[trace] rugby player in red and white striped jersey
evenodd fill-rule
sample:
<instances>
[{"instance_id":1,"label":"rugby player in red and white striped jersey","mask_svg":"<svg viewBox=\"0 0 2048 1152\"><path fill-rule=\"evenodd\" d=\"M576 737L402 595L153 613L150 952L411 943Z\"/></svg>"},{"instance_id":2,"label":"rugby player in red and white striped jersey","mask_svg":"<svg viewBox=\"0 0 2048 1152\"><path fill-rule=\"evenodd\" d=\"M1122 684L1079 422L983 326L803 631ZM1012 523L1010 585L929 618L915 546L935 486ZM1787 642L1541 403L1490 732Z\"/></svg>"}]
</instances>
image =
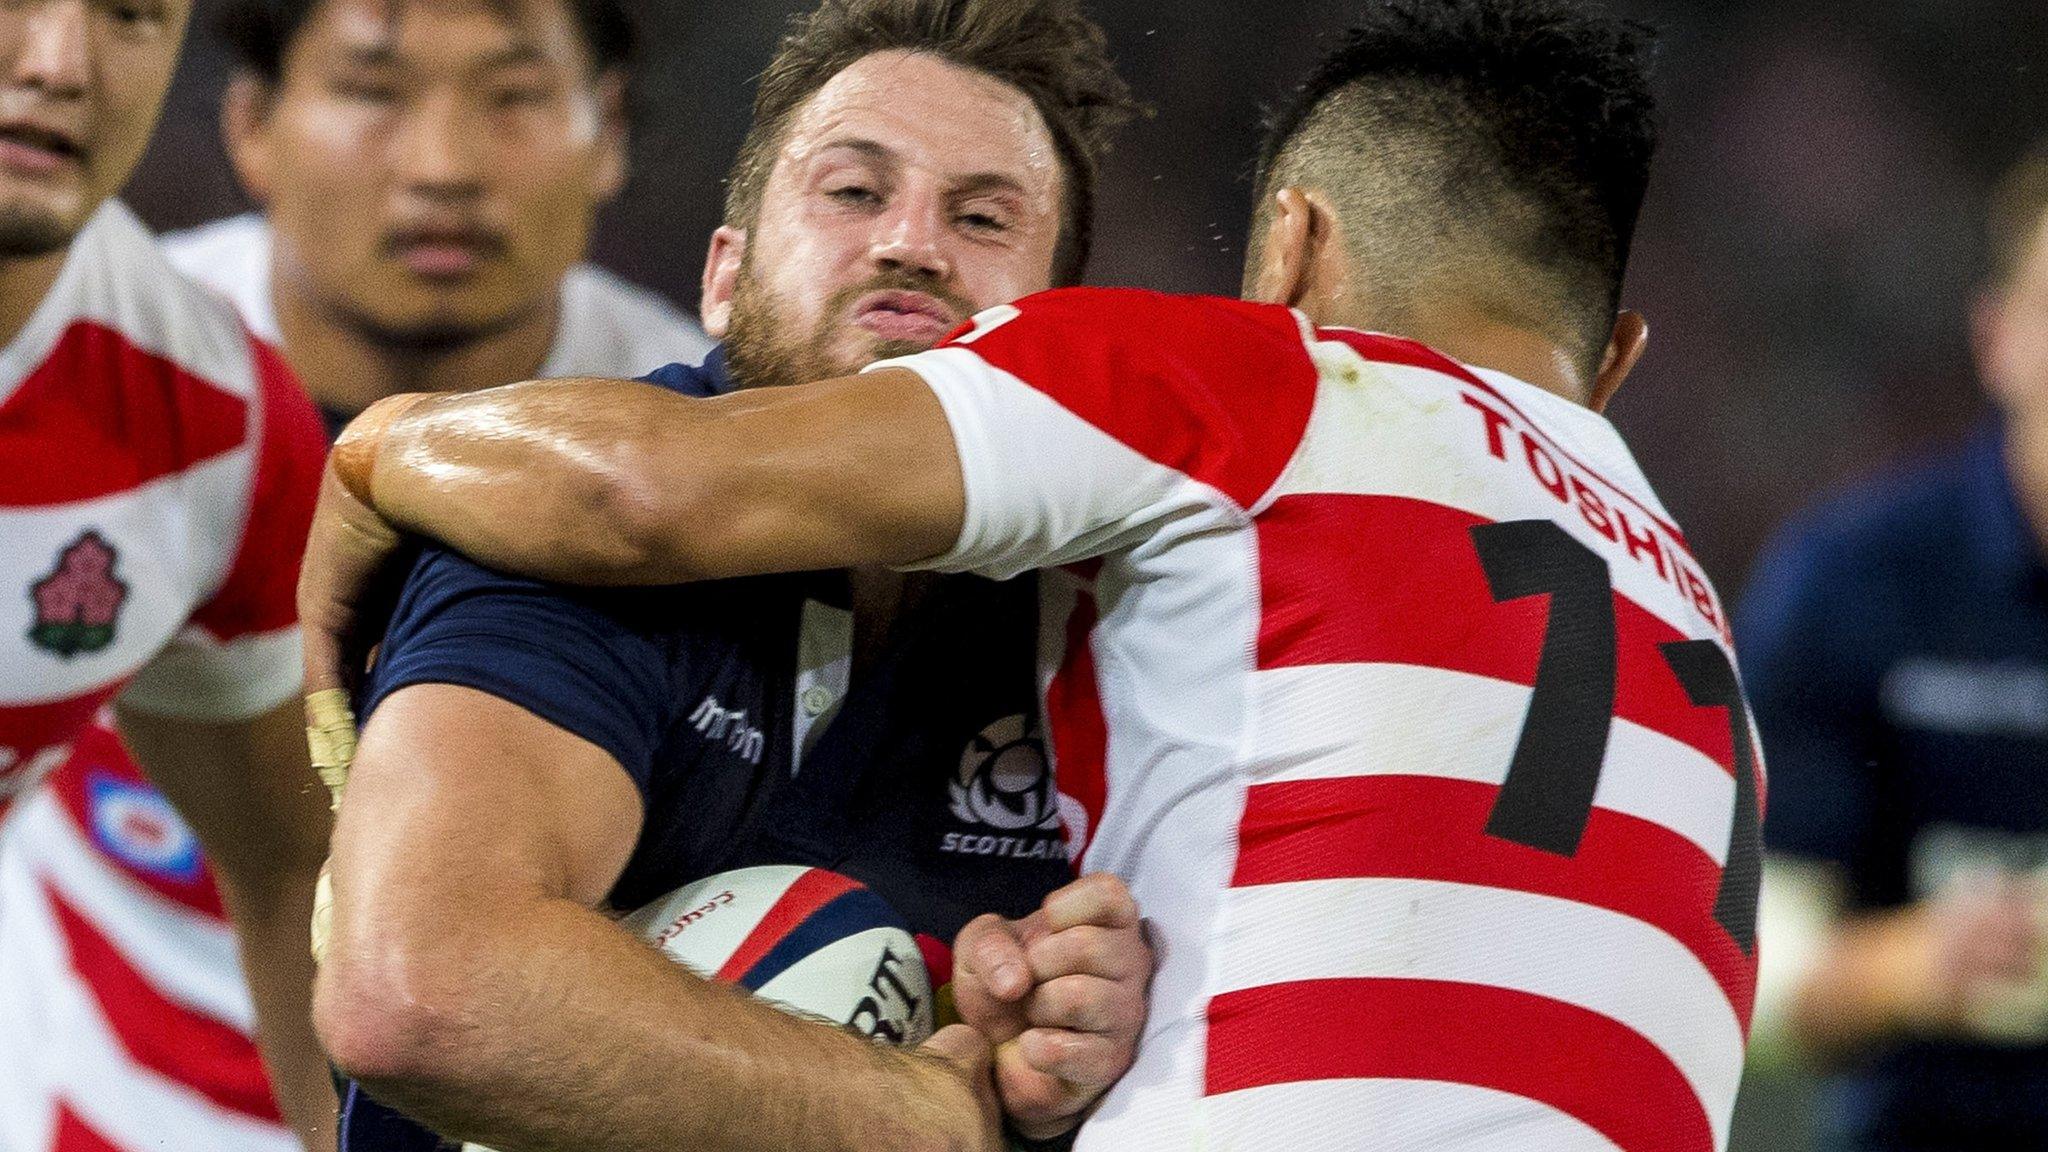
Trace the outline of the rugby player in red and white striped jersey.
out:
<instances>
[{"instance_id":1,"label":"rugby player in red and white striped jersey","mask_svg":"<svg viewBox=\"0 0 2048 1152\"><path fill-rule=\"evenodd\" d=\"M267 210L163 238L170 263L230 299L250 329L295 358L303 346L322 375L303 379L331 428L400 380L452 390L495 384L512 375L631 374L662 363L696 361L709 346L700 329L665 302L578 260L591 211L622 175L613 163L625 125L600 113L631 55L631 28L615 0L493 5L421 5L399 12L381 0L252 0L218 6L219 25L242 65L224 105L230 148ZM293 1148L255 1044L252 1009L215 881L188 828L135 768L110 730L91 727L42 789L24 799L0 846L0 887L25 891L0 917L0 1079L11 1085L0 1115L0 1148L13 1152L4 1117L22 1117L20 1152L74 1152L74 1141L41 1135L58 1098L90 1096L96 1133L120 1151L278 1152ZM434 224L482 252L468 273L415 272L407 245L387 241ZM357 93L313 80L361 68L367 58L398 95L365 109ZM277 603L289 612L300 539L266 539L254 554L280 567ZM507 114L498 104L510 83L542 93ZM295 651L282 660L279 692L289 694L300 675ZM488 118L517 128L475 140L474 125ZM105 938L104 949L65 948L71 938ZM290 314L295 344L285 343L280 311ZM416 97L441 90L460 94L449 102ZM39 1004L79 1005L76 1011L32 1011ZM379 147L394 138L415 140L414 148Z\"/></svg>"},{"instance_id":2,"label":"rugby player in red and white striped jersey","mask_svg":"<svg viewBox=\"0 0 2048 1152\"><path fill-rule=\"evenodd\" d=\"M234 913L281 1096L314 1147L331 1140L332 1091L309 1026L304 924L329 822L289 701L300 679L293 585L325 446L313 409L275 353L250 336L229 304L172 271L146 230L113 196L144 151L176 60L190 4L29 1L0 10L0 461L0 815L91 732L93 717L109 709L155 779L219 861L225 905ZM132 946L136 923L112 914L122 894L108 887L56 895L44 874L9 869L0 879L0 942L34 942L34 965L70 965L97 975L99 991L35 990L0 978L0 1045L28 1060L0 1077L0 1146L12 1152L105 1148L118 1131L133 1147L160 1146L162 1127L219 1102L184 1099L154 1074L231 1030L186 1036L183 1054L161 1042L163 1015L179 1009L147 991L159 955ZM118 833L144 838L163 827L121 779L90 779ZM151 1086L139 1130L98 1091L112 1068ZM270 1098L260 1067L223 1091L236 1099ZM219 983L193 990L188 1008L217 1009L235 998ZM224 1017L253 1030L259 1014L245 1002ZM60 1053L39 1042L50 1034L80 1038ZM236 942L222 930L215 947L232 964ZM17 971L32 958L8 955L0 970ZM177 852L177 845L156 839L143 850ZM295 1142L271 1125L272 1147Z\"/></svg>"},{"instance_id":3,"label":"rugby player in red and white striped jersey","mask_svg":"<svg viewBox=\"0 0 2048 1152\"><path fill-rule=\"evenodd\" d=\"M1602 409L1644 348L1644 323L1617 304L1655 137L1642 30L1553 0L1389 0L1305 84L1265 155L1245 303L1093 289L1051 293L990 311L940 349L745 404L672 400L596 383L528 385L459 401L412 397L367 414L337 450L301 591L313 683L333 683L354 589L402 528L438 536L491 564L584 582L664 582L866 561L1002 575L1055 567L1068 588L1046 644L1047 707L1061 791L1080 802L1084 868L1122 874L1158 932L1160 962L1137 1064L1081 1130L1082 1149L1609 1149L1702 1152L1726 1147L1753 995L1761 766L1717 596ZM652 1085L673 1070L653 1050L627 1062Z\"/></svg>"}]
</instances>

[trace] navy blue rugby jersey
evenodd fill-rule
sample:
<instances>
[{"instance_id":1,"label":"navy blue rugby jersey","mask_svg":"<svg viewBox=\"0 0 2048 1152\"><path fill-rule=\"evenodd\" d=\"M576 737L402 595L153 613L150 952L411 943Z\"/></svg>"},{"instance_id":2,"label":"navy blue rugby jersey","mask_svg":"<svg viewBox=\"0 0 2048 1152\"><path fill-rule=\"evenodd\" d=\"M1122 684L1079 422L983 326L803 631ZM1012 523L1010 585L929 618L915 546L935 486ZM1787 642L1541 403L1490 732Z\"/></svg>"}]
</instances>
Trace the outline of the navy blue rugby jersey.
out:
<instances>
[{"instance_id":1,"label":"navy blue rugby jersey","mask_svg":"<svg viewBox=\"0 0 2048 1152\"><path fill-rule=\"evenodd\" d=\"M2048 876L2048 564L2014 493L2000 429L1993 425L1961 447L1852 489L1796 518L1766 551L1735 621L1753 712L1771 758L1765 845L1779 854L1837 865L1855 910L1891 909L1932 896L1957 876L1990 870ZM1894 1152L2048 1147L2048 1040L2014 1044L1901 1036L1829 1075L1818 1111L1824 1148Z\"/></svg>"},{"instance_id":2,"label":"navy blue rugby jersey","mask_svg":"<svg viewBox=\"0 0 2048 1152\"><path fill-rule=\"evenodd\" d=\"M935 968L949 964L951 939L968 920L987 911L1020 918L1073 875L1038 722L1035 584L1028 578L999 583L972 577L942 577L898 620L883 652L850 684L852 624L843 572L765 577L664 588L578 590L496 572L443 548L428 548L414 564L359 702L364 720L395 690L422 683L457 684L498 696L603 748L629 774L646 805L642 833L608 902L623 912L709 874L764 863L825 867L862 881L904 915ZM434 1149L438 1142L349 1086L344 1092L343 1148L353 1152ZM719 355L700 367L670 366L649 381L700 397L728 390ZM932 972L934 988L950 979L949 971Z\"/></svg>"},{"instance_id":3,"label":"navy blue rugby jersey","mask_svg":"<svg viewBox=\"0 0 2048 1152\"><path fill-rule=\"evenodd\" d=\"M765 577L664 588L578 590L496 572L445 549L430 548L415 562L362 699L365 718L394 690L420 683L459 684L503 698L605 749L632 779L647 805L643 832L610 901L626 911L704 875L761 863L826 867L860 880L888 900L916 931L946 943L968 920L987 911L1022 917L1072 875L1038 723L1035 588L1030 580L941 579L898 620L884 652L849 685L852 622L843 572ZM701 369L673 365L649 379L688 394L710 395L728 387L716 353Z\"/></svg>"}]
</instances>

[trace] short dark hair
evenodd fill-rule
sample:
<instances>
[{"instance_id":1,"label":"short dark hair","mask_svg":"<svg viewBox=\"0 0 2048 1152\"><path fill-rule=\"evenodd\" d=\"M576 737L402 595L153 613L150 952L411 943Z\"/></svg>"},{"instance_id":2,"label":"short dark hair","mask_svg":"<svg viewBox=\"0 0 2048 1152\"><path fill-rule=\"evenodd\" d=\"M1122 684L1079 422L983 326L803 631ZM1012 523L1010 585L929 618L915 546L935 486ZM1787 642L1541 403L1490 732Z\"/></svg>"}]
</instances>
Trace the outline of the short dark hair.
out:
<instances>
[{"instance_id":1,"label":"short dark hair","mask_svg":"<svg viewBox=\"0 0 2048 1152\"><path fill-rule=\"evenodd\" d=\"M795 17L759 84L753 120L728 181L726 222L747 227L754 220L789 121L807 101L845 68L874 53L896 50L927 54L989 76L1024 92L1040 113L1059 153L1065 177L1064 220L1054 268L1055 284L1078 283L1090 254L1096 175L1117 129L1141 110L1109 57L1105 36L1074 0L824 0L813 12Z\"/></svg>"},{"instance_id":2,"label":"short dark hair","mask_svg":"<svg viewBox=\"0 0 2048 1152\"><path fill-rule=\"evenodd\" d=\"M2025 262L2048 217L2048 138L2038 141L1998 179L1991 193L1986 218L1987 283L1993 287L2006 287Z\"/></svg>"},{"instance_id":3,"label":"short dark hair","mask_svg":"<svg viewBox=\"0 0 2048 1152\"><path fill-rule=\"evenodd\" d=\"M1648 74L1656 33L1640 22L1606 16L1565 0L1371 0L1364 17L1271 118L1256 177L1260 219L1253 232L1255 245L1265 233L1274 193L1291 184L1319 186L1339 203L1354 251L1371 254L1376 289L1391 287L1394 312L1448 283L1500 297L1480 300L1528 323L1570 323L1570 346L1595 367L1608 340L1658 138L1655 101Z\"/></svg>"},{"instance_id":4,"label":"short dark hair","mask_svg":"<svg viewBox=\"0 0 2048 1152\"><path fill-rule=\"evenodd\" d=\"M232 50L240 65L273 85L279 82L294 39L326 0L229 0L218 11L213 23L217 35ZM631 68L638 49L638 32L623 0L563 0L582 35L597 72ZM496 7L510 14L521 0L489 0Z\"/></svg>"}]
</instances>

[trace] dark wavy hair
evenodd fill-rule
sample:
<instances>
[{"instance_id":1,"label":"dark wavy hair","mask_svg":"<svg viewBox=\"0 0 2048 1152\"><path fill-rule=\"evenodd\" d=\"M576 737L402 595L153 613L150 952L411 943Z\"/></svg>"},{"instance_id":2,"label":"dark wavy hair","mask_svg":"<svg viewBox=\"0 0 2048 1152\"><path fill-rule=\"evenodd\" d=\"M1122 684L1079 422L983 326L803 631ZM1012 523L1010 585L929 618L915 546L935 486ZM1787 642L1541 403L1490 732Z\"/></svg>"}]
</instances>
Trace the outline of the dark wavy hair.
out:
<instances>
[{"instance_id":1,"label":"dark wavy hair","mask_svg":"<svg viewBox=\"0 0 2048 1152\"><path fill-rule=\"evenodd\" d=\"M1072 0L824 0L814 11L794 18L771 63L761 76L751 125L728 181L726 222L745 228L753 222L787 124L797 111L838 73L868 55L893 49L925 53L1007 83L1030 98L1047 125L1065 171L1064 221L1054 267L1055 284L1078 283L1090 253L1097 171L1117 129L1141 110L1109 57L1104 33Z\"/></svg>"}]
</instances>

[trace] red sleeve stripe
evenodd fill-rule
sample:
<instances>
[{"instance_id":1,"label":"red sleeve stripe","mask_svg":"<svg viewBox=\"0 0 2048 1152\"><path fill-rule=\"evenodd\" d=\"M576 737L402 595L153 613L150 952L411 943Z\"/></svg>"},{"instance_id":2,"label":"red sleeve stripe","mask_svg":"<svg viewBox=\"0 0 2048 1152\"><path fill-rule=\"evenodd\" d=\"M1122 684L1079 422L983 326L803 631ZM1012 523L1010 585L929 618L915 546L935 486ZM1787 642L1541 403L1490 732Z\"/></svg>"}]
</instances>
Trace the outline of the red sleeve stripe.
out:
<instances>
[{"instance_id":1,"label":"red sleeve stripe","mask_svg":"<svg viewBox=\"0 0 2048 1152\"><path fill-rule=\"evenodd\" d=\"M250 434L247 401L166 359L138 348L113 328L80 320L63 333L48 356L0 406L0 505L19 508L79 502L117 494L185 470L243 445Z\"/></svg>"},{"instance_id":2,"label":"red sleeve stripe","mask_svg":"<svg viewBox=\"0 0 2048 1152\"><path fill-rule=\"evenodd\" d=\"M1414 979L1337 979L1285 983L1223 994L1210 1002L1205 1091L1212 1096L1273 1084L1340 1078L1429 1080L1474 1085L1522 1096L1575 1117L1628 1152L1714 1152L1717 1134L1700 1100L1675 1066L1650 1041L1596 1013L1534 995L1477 985ZM1358 1139L1369 1142L1374 1134L1361 1130Z\"/></svg>"},{"instance_id":3,"label":"red sleeve stripe","mask_svg":"<svg viewBox=\"0 0 2048 1152\"><path fill-rule=\"evenodd\" d=\"M107 1023L124 1050L141 1067L187 1087L223 1109L248 1118L275 1123L283 1122L254 1042L234 1028L170 1000L156 990L78 910L70 906L55 889L45 884L43 891L65 938L72 966L92 992Z\"/></svg>"},{"instance_id":4,"label":"red sleeve stripe","mask_svg":"<svg viewBox=\"0 0 2048 1152\"><path fill-rule=\"evenodd\" d=\"M1457 362L1420 343L1402 338L1345 329L1329 328L1316 331L1320 338L1337 340L1351 347L1367 361L1426 369L1452 377L1487 394L1495 403L1513 415L1526 430L1542 440L1549 450L1567 460L1580 471L1597 479L1616 495L1626 500L1645 516L1651 519L1690 556L1689 544L1681 530L1660 512L1641 501L1631 490L1615 483L1560 445L1497 388Z\"/></svg>"},{"instance_id":5,"label":"red sleeve stripe","mask_svg":"<svg viewBox=\"0 0 2048 1152\"><path fill-rule=\"evenodd\" d=\"M1713 915L1722 869L1690 841L1654 823L1595 807L1577 854L1566 858L1488 835L1485 830L1499 788L1491 785L1429 777L1389 775L1257 785L1250 788L1239 834L1240 849L1232 884L1237 887L1344 878L1403 878L1466 884L1545 896L1605 909L1655 927L1682 945L1710 974L1745 1030L1753 1008L1756 966Z\"/></svg>"},{"instance_id":6,"label":"red sleeve stripe","mask_svg":"<svg viewBox=\"0 0 2048 1152\"><path fill-rule=\"evenodd\" d=\"M1260 669L1346 663L1398 663L1448 669L1532 686L1546 628L1550 597L1540 595L1496 604L1469 532L1488 520L1456 508L1396 496L1297 495L1278 500L1258 518L1262 604L1258 659ZM1691 746L1733 772L1733 744L1726 710L1695 707L1662 656L1659 645L1689 638L1651 612L1616 592L1617 684L1614 714Z\"/></svg>"},{"instance_id":7,"label":"red sleeve stripe","mask_svg":"<svg viewBox=\"0 0 2048 1152\"><path fill-rule=\"evenodd\" d=\"M1210 297L1173 296L1126 289L1067 289L1039 294L1019 303L1019 318L973 337L965 347L995 369L1006 372L1142 456L1221 492L1243 509L1264 498L1290 462L1309 424L1319 380L1298 319L1289 309Z\"/></svg>"},{"instance_id":8,"label":"red sleeve stripe","mask_svg":"<svg viewBox=\"0 0 2048 1152\"><path fill-rule=\"evenodd\" d=\"M263 425L249 500L249 513L235 559L220 589L193 616L191 621L222 641L285 629L296 622L296 586L326 453L325 433L315 409L280 356L265 343L252 337L249 342L259 375Z\"/></svg>"}]
</instances>

